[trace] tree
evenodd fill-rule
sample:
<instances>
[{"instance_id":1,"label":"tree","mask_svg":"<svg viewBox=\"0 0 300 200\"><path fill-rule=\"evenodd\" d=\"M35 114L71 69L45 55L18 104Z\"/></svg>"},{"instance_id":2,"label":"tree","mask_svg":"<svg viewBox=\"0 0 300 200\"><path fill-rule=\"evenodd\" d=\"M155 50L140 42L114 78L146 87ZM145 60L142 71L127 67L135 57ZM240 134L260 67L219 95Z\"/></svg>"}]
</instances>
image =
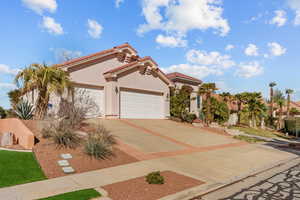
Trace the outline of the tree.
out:
<instances>
[{"instance_id":1,"label":"tree","mask_svg":"<svg viewBox=\"0 0 300 200\"><path fill-rule=\"evenodd\" d=\"M7 115L5 109L0 106L0 119L2 119L6 118Z\"/></svg>"},{"instance_id":2,"label":"tree","mask_svg":"<svg viewBox=\"0 0 300 200\"><path fill-rule=\"evenodd\" d=\"M216 87L215 83L203 83L199 88L199 95L205 95L207 106L205 114L205 120L207 124L210 124L213 119L213 117L211 111L211 97L214 92L219 89Z\"/></svg>"},{"instance_id":3,"label":"tree","mask_svg":"<svg viewBox=\"0 0 300 200\"><path fill-rule=\"evenodd\" d=\"M171 116L178 117L176 118L184 119L184 118L187 113L190 106L190 95L192 91L190 86L182 86L180 90L175 91L171 91L170 105L171 109L170 108L171 114Z\"/></svg>"},{"instance_id":4,"label":"tree","mask_svg":"<svg viewBox=\"0 0 300 200\"><path fill-rule=\"evenodd\" d=\"M287 99L287 117L291 116L290 115L290 107L291 95L294 91L291 89L286 89Z\"/></svg>"},{"instance_id":5,"label":"tree","mask_svg":"<svg viewBox=\"0 0 300 200\"><path fill-rule=\"evenodd\" d=\"M7 93L10 101L11 107L14 109L19 102L20 102L21 98L22 95L20 90L18 89L14 89L16 90L12 90Z\"/></svg>"},{"instance_id":6,"label":"tree","mask_svg":"<svg viewBox=\"0 0 300 200\"><path fill-rule=\"evenodd\" d=\"M263 101L263 99L261 93L254 92L252 93L246 93L244 94L246 101L245 105L244 112L247 113L249 121L249 126L252 127L256 128L257 126L257 119L263 120L264 117L267 110L267 109Z\"/></svg>"},{"instance_id":7,"label":"tree","mask_svg":"<svg viewBox=\"0 0 300 200\"><path fill-rule=\"evenodd\" d=\"M285 99L278 99L276 103L278 104L279 108L279 118L277 126L279 130L282 129L283 125L283 121L282 117L283 113L283 108L285 104Z\"/></svg>"},{"instance_id":8,"label":"tree","mask_svg":"<svg viewBox=\"0 0 300 200\"><path fill-rule=\"evenodd\" d=\"M70 91L72 87L70 79L68 74L57 66L56 65L52 66L48 66L45 64L33 64L17 74L15 81L20 88L23 95L29 92L36 91L38 96L35 105L35 119L43 119L47 111L49 101L51 93L55 93L58 95L62 95L66 90Z\"/></svg>"},{"instance_id":9,"label":"tree","mask_svg":"<svg viewBox=\"0 0 300 200\"><path fill-rule=\"evenodd\" d=\"M274 102L274 97L273 99L274 95L274 91L273 88L277 85L276 82L271 82L270 84L269 82L270 92L270 118L273 118Z\"/></svg>"},{"instance_id":10,"label":"tree","mask_svg":"<svg viewBox=\"0 0 300 200\"><path fill-rule=\"evenodd\" d=\"M212 121L215 121L219 123L223 123L228 121L229 117L229 110L228 106L225 102L221 101L218 101L216 98L212 97L211 96L210 103L210 110L212 117ZM208 100L205 100L203 106L203 111L206 115L208 108Z\"/></svg>"},{"instance_id":11,"label":"tree","mask_svg":"<svg viewBox=\"0 0 300 200\"><path fill-rule=\"evenodd\" d=\"M233 96L228 92L224 92L220 94L220 95L225 103L228 105L228 103L230 107L231 104L231 100L232 102ZM228 109L228 113L230 116L230 108Z\"/></svg>"}]
</instances>

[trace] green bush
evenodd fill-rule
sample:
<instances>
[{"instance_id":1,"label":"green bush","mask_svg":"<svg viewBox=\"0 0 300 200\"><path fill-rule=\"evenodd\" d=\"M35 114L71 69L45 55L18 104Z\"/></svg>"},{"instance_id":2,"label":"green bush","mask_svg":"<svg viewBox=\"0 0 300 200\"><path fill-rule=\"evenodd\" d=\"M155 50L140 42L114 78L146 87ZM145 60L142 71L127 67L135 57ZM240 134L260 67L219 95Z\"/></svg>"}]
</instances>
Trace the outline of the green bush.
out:
<instances>
[{"instance_id":1,"label":"green bush","mask_svg":"<svg viewBox=\"0 0 300 200\"><path fill-rule=\"evenodd\" d=\"M7 114L5 110L6 109L3 109L0 105L0 119L2 119L6 118Z\"/></svg>"},{"instance_id":2,"label":"green bush","mask_svg":"<svg viewBox=\"0 0 300 200\"><path fill-rule=\"evenodd\" d=\"M189 123L193 123L194 120L198 118L197 117L196 115L192 113L188 113L188 115L187 113L183 120L184 121Z\"/></svg>"},{"instance_id":3,"label":"green bush","mask_svg":"<svg viewBox=\"0 0 300 200\"><path fill-rule=\"evenodd\" d=\"M146 177L146 181L150 184L164 184L164 178L160 173L158 170L157 172L153 172L148 174Z\"/></svg>"}]
</instances>

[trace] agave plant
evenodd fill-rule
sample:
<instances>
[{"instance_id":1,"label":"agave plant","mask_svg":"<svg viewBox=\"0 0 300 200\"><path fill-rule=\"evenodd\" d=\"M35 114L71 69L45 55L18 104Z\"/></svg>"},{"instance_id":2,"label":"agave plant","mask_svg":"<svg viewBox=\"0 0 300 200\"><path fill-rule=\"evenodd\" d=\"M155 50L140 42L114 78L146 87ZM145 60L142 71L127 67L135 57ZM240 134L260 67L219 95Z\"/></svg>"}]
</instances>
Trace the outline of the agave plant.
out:
<instances>
[{"instance_id":1,"label":"agave plant","mask_svg":"<svg viewBox=\"0 0 300 200\"><path fill-rule=\"evenodd\" d=\"M31 106L31 104L27 101L23 101L23 100L19 102L16 107L15 112L19 118L25 120L29 120L33 118L34 109L32 104Z\"/></svg>"}]
</instances>

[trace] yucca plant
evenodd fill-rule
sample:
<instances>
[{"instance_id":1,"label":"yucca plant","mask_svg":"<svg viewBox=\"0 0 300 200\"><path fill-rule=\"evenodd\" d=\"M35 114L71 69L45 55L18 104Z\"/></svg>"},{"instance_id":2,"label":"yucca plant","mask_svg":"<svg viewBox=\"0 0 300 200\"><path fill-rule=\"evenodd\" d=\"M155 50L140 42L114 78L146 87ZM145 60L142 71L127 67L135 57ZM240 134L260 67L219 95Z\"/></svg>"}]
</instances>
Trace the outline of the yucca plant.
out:
<instances>
[{"instance_id":1,"label":"yucca plant","mask_svg":"<svg viewBox=\"0 0 300 200\"><path fill-rule=\"evenodd\" d=\"M113 149L113 144L114 146L117 142L114 135L110 134L110 133L104 126L100 125L98 125L95 131L92 132L88 137L84 147L85 153L90 156L94 158L99 160L102 159L107 159L112 156L114 156Z\"/></svg>"},{"instance_id":2,"label":"yucca plant","mask_svg":"<svg viewBox=\"0 0 300 200\"><path fill-rule=\"evenodd\" d=\"M15 112L18 117L23 120L29 120L33 118L34 109L32 104L31 104L27 101L22 100L22 101L19 102L16 107Z\"/></svg>"}]
</instances>

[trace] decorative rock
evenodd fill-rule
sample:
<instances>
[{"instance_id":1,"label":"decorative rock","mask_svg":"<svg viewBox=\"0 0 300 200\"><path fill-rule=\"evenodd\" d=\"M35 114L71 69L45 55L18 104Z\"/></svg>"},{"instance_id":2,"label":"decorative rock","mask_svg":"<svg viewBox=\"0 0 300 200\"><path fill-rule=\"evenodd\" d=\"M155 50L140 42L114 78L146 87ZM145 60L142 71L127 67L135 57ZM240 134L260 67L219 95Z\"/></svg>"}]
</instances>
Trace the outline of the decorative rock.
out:
<instances>
[{"instance_id":1,"label":"decorative rock","mask_svg":"<svg viewBox=\"0 0 300 200\"><path fill-rule=\"evenodd\" d=\"M64 166L62 167L66 166L69 166L69 162L66 160L59 160L58 163L59 166Z\"/></svg>"},{"instance_id":2,"label":"decorative rock","mask_svg":"<svg viewBox=\"0 0 300 200\"><path fill-rule=\"evenodd\" d=\"M76 171L71 167L63 167L62 169L64 173L68 174L73 173Z\"/></svg>"},{"instance_id":3,"label":"decorative rock","mask_svg":"<svg viewBox=\"0 0 300 200\"><path fill-rule=\"evenodd\" d=\"M8 146L13 145L13 134L11 133L6 133L8 132L4 133L3 132L1 139L1 146Z\"/></svg>"},{"instance_id":4,"label":"decorative rock","mask_svg":"<svg viewBox=\"0 0 300 200\"><path fill-rule=\"evenodd\" d=\"M72 155L68 153L66 154L61 154L61 157L64 159L71 159L72 157Z\"/></svg>"}]
</instances>

